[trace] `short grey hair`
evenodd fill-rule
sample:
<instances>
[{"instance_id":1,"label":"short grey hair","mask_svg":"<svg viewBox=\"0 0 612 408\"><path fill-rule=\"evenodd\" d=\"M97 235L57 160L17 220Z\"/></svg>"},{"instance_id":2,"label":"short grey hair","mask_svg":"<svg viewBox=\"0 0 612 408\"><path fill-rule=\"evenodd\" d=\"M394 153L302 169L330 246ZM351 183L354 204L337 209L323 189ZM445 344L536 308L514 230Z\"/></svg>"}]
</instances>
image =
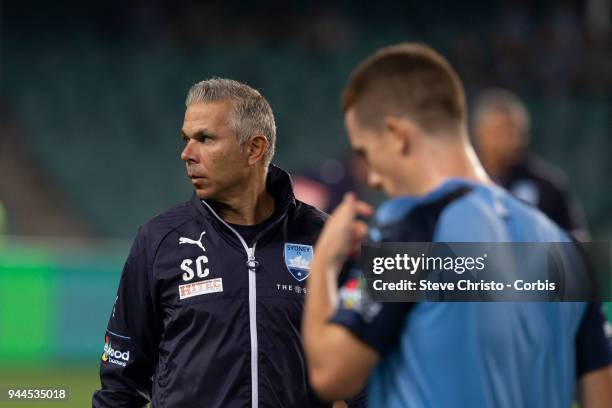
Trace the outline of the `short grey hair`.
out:
<instances>
[{"instance_id":1,"label":"short grey hair","mask_svg":"<svg viewBox=\"0 0 612 408\"><path fill-rule=\"evenodd\" d=\"M235 131L239 145L244 146L254 135L262 135L266 138L268 145L264 157L264 164L268 166L274 156L276 136L276 126L273 112L269 103L257 90L243 83L229 79L213 77L195 84L190 88L185 103L187 107L195 103L228 100L232 102L233 108L230 118L230 127Z\"/></svg>"},{"instance_id":2,"label":"short grey hair","mask_svg":"<svg viewBox=\"0 0 612 408\"><path fill-rule=\"evenodd\" d=\"M515 121L517 121L522 130L525 137L527 137L530 129L530 119L528 111L522 100L515 94L505 89L497 88L491 88L482 92L476 99L474 108L473 123L476 124L487 114L493 111L498 111L506 113L512 116Z\"/></svg>"}]
</instances>

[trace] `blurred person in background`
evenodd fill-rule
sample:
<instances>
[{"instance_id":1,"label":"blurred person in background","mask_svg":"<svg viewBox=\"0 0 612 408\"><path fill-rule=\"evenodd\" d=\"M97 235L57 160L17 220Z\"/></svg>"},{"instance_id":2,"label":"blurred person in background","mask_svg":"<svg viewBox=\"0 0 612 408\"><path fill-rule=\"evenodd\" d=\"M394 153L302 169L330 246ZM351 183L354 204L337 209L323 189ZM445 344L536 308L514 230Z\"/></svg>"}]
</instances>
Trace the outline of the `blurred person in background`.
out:
<instances>
[{"instance_id":1,"label":"blurred person in background","mask_svg":"<svg viewBox=\"0 0 612 408\"><path fill-rule=\"evenodd\" d=\"M348 192L358 192L361 197L365 196L374 200L378 198L373 195L374 191L367 188L367 168L362 157L351 154L341 159L329 158L311 168L297 172L298 176L293 176L295 197L324 211L331 212L341 202L344 195Z\"/></svg>"},{"instance_id":2,"label":"blurred person in background","mask_svg":"<svg viewBox=\"0 0 612 408\"><path fill-rule=\"evenodd\" d=\"M105 338L100 374L102 388L93 395L93 407L145 406L150 399L152 406L183 407L324 407L308 385L300 332L302 310L313 245L326 219L326 214L295 199L288 173L271 164L276 136L275 120L269 103L257 90L233 80L214 78L195 84L189 91L181 134L186 144L181 154L195 192L192 199L156 217L141 227L124 268ZM360 401L351 401L348 406L362 406Z\"/></svg>"},{"instance_id":3,"label":"blurred person in background","mask_svg":"<svg viewBox=\"0 0 612 408\"><path fill-rule=\"evenodd\" d=\"M358 249L369 228L358 218L372 215L372 208L349 193L330 217L316 245L306 300L303 333L312 386L324 399L348 398L369 380L368 402L371 407L569 407L577 397L583 407L612 407L612 348L604 330L606 323L599 304L582 302L373 302L366 292L363 274L356 265L350 266L353 275L339 291L335 276L354 260ZM433 49L419 44L402 44L383 48L366 59L352 72L341 99L351 148L367 160L369 185L382 189L391 199L379 206L369 238L375 242L569 242L568 235L536 209L516 199L490 180L473 151L467 131L467 111L462 83L451 65Z\"/></svg>"},{"instance_id":4,"label":"blurred person in background","mask_svg":"<svg viewBox=\"0 0 612 408\"><path fill-rule=\"evenodd\" d=\"M523 102L512 92L502 89L488 89L478 96L474 107L473 124L476 148L481 161L488 174L498 183L520 199L538 208L563 229L579 240L587 240L589 236L583 209L570 191L567 178L563 172L549 163L529 152L528 147L529 142L530 120L529 114Z\"/></svg>"}]
</instances>

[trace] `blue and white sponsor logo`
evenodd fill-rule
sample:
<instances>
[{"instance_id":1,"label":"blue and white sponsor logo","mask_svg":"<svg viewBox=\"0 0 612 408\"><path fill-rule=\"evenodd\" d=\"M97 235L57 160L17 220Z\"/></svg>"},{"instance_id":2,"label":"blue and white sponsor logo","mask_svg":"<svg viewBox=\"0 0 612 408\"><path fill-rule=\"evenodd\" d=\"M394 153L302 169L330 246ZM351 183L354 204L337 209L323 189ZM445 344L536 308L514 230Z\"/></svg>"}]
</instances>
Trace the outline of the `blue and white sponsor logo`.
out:
<instances>
[{"instance_id":1,"label":"blue and white sponsor logo","mask_svg":"<svg viewBox=\"0 0 612 408\"><path fill-rule=\"evenodd\" d=\"M287 268L293 277L298 281L302 281L308 277L310 270L313 254L313 247L309 245L296 244L292 243L285 243L284 248L284 257Z\"/></svg>"}]
</instances>

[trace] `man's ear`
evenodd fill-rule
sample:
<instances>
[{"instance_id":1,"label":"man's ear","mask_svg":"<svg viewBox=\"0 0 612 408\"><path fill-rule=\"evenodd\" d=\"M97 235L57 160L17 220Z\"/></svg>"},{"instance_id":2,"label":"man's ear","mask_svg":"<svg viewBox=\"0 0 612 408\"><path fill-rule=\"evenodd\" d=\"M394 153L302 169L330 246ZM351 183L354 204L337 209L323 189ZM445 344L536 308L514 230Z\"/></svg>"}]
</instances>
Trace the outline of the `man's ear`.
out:
<instances>
[{"instance_id":1,"label":"man's ear","mask_svg":"<svg viewBox=\"0 0 612 408\"><path fill-rule=\"evenodd\" d=\"M418 133L418 128L413 122L407 119L394 116L386 116L383 120L384 131L390 136L390 140L393 144L393 148L397 149L398 153L402 155L407 155L413 147L416 141L416 137Z\"/></svg>"},{"instance_id":2,"label":"man's ear","mask_svg":"<svg viewBox=\"0 0 612 408\"><path fill-rule=\"evenodd\" d=\"M257 135L252 137L247 144L248 162L249 165L253 165L264 158L267 149L268 143L267 139L262 135Z\"/></svg>"}]
</instances>

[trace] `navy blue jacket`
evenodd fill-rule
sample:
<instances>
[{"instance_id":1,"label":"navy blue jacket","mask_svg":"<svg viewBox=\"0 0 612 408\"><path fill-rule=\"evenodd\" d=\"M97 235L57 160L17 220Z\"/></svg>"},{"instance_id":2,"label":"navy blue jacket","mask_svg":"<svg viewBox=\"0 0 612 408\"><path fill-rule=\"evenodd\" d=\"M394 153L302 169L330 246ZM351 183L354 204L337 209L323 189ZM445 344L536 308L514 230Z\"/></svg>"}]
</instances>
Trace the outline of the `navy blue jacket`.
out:
<instances>
[{"instance_id":1,"label":"navy blue jacket","mask_svg":"<svg viewBox=\"0 0 612 408\"><path fill-rule=\"evenodd\" d=\"M283 171L271 165L267 182L267 191L274 196L277 208L273 220L255 237L253 246L248 246L235 230L219 218L209 203L203 202L196 197L154 218L140 228L123 271L116 300L106 333L100 373L102 389L94 392L93 407L143 407L150 398L152 407L325 407L314 395L309 386L300 330L308 264L314 244L326 220L325 213L294 199L289 176ZM286 254L304 252L291 272L285 261Z\"/></svg>"}]
</instances>

